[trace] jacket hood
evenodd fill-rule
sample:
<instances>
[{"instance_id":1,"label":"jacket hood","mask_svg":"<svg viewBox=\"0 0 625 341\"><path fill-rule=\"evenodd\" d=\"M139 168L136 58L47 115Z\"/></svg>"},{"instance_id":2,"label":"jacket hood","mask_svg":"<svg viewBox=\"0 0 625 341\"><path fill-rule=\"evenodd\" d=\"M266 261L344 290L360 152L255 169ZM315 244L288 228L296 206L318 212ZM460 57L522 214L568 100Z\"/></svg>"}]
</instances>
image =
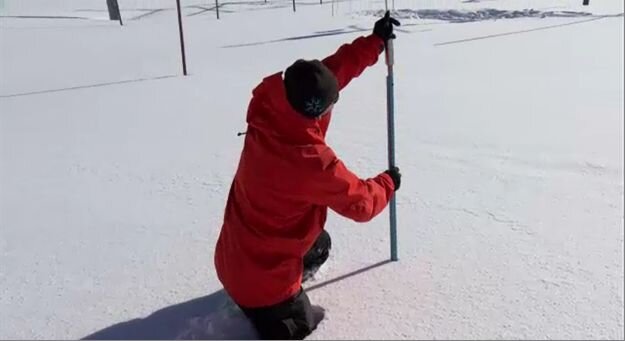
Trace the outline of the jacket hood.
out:
<instances>
[{"instance_id":1,"label":"jacket hood","mask_svg":"<svg viewBox=\"0 0 625 341\"><path fill-rule=\"evenodd\" d=\"M251 101L247 115L247 123L253 129L257 129L265 134L288 144L296 145L325 144L325 136L331 116L331 111L318 119L314 119L308 118L296 111L289 103L286 96L286 91L283 80L282 72L266 77L253 91L253 97Z\"/></svg>"}]
</instances>

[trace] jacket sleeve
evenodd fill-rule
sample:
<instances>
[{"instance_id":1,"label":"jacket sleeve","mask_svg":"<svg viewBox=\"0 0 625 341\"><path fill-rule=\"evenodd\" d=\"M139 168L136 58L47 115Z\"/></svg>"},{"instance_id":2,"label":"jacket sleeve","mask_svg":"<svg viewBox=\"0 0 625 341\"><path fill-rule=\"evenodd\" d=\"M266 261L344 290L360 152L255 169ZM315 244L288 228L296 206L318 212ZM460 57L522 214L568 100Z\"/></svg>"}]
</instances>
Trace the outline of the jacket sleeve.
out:
<instances>
[{"instance_id":1,"label":"jacket sleeve","mask_svg":"<svg viewBox=\"0 0 625 341\"><path fill-rule=\"evenodd\" d=\"M365 222L369 221L382 212L389 202L394 191L394 185L390 175L382 173L372 179L361 179L347 168L342 161L338 159L328 146L326 152L322 156L324 167L313 173L306 182L308 185L306 189L308 199L314 204L328 207L343 216L358 222Z\"/></svg>"},{"instance_id":2,"label":"jacket sleeve","mask_svg":"<svg viewBox=\"0 0 625 341\"><path fill-rule=\"evenodd\" d=\"M368 67L376 63L380 54L383 50L384 45L382 39L374 35L370 35L366 37L359 37L351 43L342 45L334 54L326 58L322 61L334 74L338 81L339 89L343 89L352 79L357 77Z\"/></svg>"}]
</instances>

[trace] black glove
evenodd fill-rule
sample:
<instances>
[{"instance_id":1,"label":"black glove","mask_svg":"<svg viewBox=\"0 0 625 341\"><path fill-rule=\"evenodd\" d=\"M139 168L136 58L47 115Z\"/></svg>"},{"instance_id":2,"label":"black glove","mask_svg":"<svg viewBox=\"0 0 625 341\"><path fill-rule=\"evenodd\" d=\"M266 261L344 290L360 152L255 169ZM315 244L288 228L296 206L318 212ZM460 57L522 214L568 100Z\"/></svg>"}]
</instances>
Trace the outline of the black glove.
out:
<instances>
[{"instance_id":1,"label":"black glove","mask_svg":"<svg viewBox=\"0 0 625 341\"><path fill-rule=\"evenodd\" d=\"M396 192L400 187L401 181L401 174L398 167L394 167L384 172L387 174L392 178L394 184L394 188Z\"/></svg>"},{"instance_id":2,"label":"black glove","mask_svg":"<svg viewBox=\"0 0 625 341\"><path fill-rule=\"evenodd\" d=\"M390 11L387 11L384 17L376 21L373 31L373 34L381 38L385 42L391 39L395 39L395 36L393 32L393 26L399 26L400 22L394 18L390 17Z\"/></svg>"}]
</instances>

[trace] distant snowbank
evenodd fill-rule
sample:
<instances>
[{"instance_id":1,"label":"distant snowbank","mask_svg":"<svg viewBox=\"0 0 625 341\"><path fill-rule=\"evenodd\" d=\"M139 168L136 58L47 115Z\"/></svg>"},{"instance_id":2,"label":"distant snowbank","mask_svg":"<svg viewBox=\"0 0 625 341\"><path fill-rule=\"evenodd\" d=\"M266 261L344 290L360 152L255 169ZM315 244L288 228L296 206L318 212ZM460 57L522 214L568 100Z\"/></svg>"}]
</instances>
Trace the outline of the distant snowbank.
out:
<instances>
[{"instance_id":1,"label":"distant snowbank","mask_svg":"<svg viewBox=\"0 0 625 341\"><path fill-rule=\"evenodd\" d=\"M399 19L414 19L437 20L459 23L479 21L505 19L527 18L570 17L590 17L594 15L588 12L566 11L542 11L533 9L517 10L504 10L492 9L468 10L463 10L451 9L447 10L431 9L421 9L417 10L411 9L401 9L394 11L394 16ZM376 10L374 11L362 11L361 15L369 15L378 17L384 14L384 10Z\"/></svg>"}]
</instances>

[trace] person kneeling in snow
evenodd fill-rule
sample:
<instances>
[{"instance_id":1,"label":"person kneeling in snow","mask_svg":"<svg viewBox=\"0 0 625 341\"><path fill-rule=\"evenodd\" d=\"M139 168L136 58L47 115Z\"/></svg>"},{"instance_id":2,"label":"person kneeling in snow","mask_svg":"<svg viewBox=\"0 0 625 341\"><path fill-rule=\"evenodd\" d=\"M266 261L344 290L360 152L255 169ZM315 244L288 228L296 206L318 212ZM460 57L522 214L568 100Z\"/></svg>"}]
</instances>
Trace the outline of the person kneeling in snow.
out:
<instances>
[{"instance_id":1,"label":"person kneeling in snow","mask_svg":"<svg viewBox=\"0 0 625 341\"><path fill-rule=\"evenodd\" d=\"M388 170L371 179L363 180L350 171L324 141L333 108L338 99L339 91L368 67L375 64L388 39L394 39L393 26L400 24L387 13L383 18L377 21L372 34L341 46L336 53L320 61L298 60L284 71L267 77L254 89L247 115L248 128L238 168L228 196L223 224L217 244L214 261L218 276L225 290L251 321L262 339L302 339L311 333L324 316L323 308L311 305L301 285L326 261L331 245L330 236L323 230L328 208L357 222L367 222L383 211L394 192L399 188L401 176L398 167Z\"/></svg>"}]
</instances>

